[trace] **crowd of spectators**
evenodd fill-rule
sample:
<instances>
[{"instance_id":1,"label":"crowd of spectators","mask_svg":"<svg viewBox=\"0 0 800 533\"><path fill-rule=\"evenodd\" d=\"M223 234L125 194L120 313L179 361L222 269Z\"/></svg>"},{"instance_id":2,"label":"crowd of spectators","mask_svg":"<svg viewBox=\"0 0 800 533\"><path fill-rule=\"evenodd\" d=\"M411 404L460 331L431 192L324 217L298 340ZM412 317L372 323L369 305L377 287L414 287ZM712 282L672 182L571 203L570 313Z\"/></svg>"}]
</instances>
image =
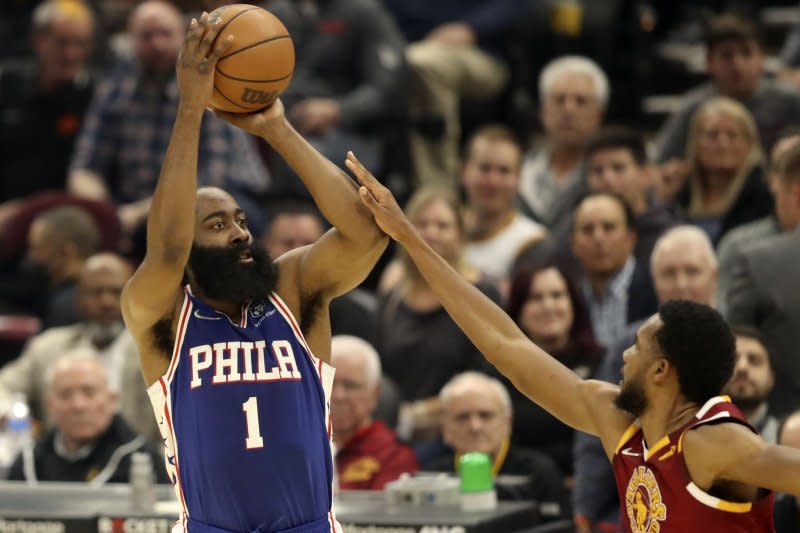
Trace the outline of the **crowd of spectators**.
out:
<instances>
[{"instance_id":1,"label":"crowd of spectators","mask_svg":"<svg viewBox=\"0 0 800 533\"><path fill-rule=\"evenodd\" d=\"M800 447L800 276L800 32L797 28L758 25L764 2L733 1L445 0L267 0L252 3L273 11L289 29L296 49L296 74L282 98L290 121L320 152L339 165L350 149L404 201L409 218L429 245L466 279L501 306L528 337L580 376L616 382L637 329L665 300L688 299L715 307L726 316L736 336L737 365L726 391L766 440ZM0 56L0 420L12 399L24 396L38 425L35 448L1 467L11 479L104 482L126 481L133 452L158 455L160 443L133 342L120 317L119 294L144 252L146 218L178 104L174 65L189 17L232 2L216 0L33 0L15 2L0 24L6 46ZM542 520L572 518L579 533L620 531L619 510L610 464L598 440L575 432L529 401L487 362L449 317L409 258L391 248L364 285L331 303L333 365L337 367L331 407L338 485L344 489L380 489L406 471L454 471L459 454L477 450L490 455L500 498L535 501ZM207 113L202 122L197 182L229 190L247 213L255 239L274 257L321 239L328 226L297 178L264 143ZM798 531L798 502L780 494L776 508L777 532ZM668 95L675 104L658 112L643 104L648 98ZM526 476L523 484L502 484L503 475ZM701 49L702 73L690 68Z\"/></svg>"}]
</instances>

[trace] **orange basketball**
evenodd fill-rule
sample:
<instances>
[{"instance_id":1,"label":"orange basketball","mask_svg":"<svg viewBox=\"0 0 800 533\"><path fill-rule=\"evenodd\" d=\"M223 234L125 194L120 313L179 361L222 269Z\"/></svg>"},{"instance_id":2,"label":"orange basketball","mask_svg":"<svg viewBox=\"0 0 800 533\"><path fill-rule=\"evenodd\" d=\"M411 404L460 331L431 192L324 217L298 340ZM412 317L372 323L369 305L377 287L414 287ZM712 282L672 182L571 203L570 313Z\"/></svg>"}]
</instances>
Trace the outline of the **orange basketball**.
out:
<instances>
[{"instance_id":1,"label":"orange basketball","mask_svg":"<svg viewBox=\"0 0 800 533\"><path fill-rule=\"evenodd\" d=\"M218 18L222 27L217 37L218 42L232 34L233 42L217 63L214 78L214 91L210 101L211 106L221 110L238 113L254 112L266 107L276 99L289 85L294 69L294 47L287 29L275 16L260 7L244 4L233 4L218 8L209 14L210 22Z\"/></svg>"}]
</instances>

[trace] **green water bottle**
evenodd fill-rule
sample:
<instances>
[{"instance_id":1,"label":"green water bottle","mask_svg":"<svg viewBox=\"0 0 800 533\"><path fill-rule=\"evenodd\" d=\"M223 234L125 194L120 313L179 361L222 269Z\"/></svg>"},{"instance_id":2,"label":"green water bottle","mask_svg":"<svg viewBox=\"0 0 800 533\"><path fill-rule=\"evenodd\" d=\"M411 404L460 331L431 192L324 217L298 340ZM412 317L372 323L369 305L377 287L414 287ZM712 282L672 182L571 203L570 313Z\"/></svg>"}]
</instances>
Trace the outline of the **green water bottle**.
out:
<instances>
[{"instance_id":1,"label":"green water bottle","mask_svg":"<svg viewBox=\"0 0 800 533\"><path fill-rule=\"evenodd\" d=\"M461 509L465 511L488 511L497 508L497 500L492 471L492 466L490 458L487 454L479 452L470 452L462 455L458 462L458 469L460 480L460 499Z\"/></svg>"}]
</instances>

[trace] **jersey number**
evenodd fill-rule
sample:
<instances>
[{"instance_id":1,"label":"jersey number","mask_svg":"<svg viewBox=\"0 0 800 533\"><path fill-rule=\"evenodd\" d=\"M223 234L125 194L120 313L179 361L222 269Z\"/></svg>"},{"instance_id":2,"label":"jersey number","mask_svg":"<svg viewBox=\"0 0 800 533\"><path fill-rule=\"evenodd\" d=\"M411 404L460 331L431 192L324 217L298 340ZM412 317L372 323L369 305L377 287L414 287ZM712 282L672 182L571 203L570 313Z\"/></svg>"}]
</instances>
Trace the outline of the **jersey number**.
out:
<instances>
[{"instance_id":1,"label":"jersey number","mask_svg":"<svg viewBox=\"0 0 800 533\"><path fill-rule=\"evenodd\" d=\"M245 441L246 449L257 449L263 447L263 439L261 435L258 416L258 406L256 397L250 397L242 405L242 409L246 416L247 434Z\"/></svg>"}]
</instances>

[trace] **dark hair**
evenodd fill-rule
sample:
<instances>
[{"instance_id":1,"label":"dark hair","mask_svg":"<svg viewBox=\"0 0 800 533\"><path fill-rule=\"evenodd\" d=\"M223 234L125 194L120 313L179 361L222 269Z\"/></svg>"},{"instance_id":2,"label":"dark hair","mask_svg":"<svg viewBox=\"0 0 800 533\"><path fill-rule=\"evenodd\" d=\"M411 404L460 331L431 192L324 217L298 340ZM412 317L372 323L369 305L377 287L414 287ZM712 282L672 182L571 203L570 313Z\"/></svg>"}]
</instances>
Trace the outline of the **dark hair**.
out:
<instances>
[{"instance_id":1,"label":"dark hair","mask_svg":"<svg viewBox=\"0 0 800 533\"><path fill-rule=\"evenodd\" d=\"M86 258L98 252L100 247L101 233L94 218L89 211L79 206L68 205L51 208L37 215L34 221L43 223L46 227L50 239L60 245L68 242L73 245L82 258Z\"/></svg>"},{"instance_id":2,"label":"dark hair","mask_svg":"<svg viewBox=\"0 0 800 533\"><path fill-rule=\"evenodd\" d=\"M735 337L739 336L755 340L764 345L764 341L763 336L758 328L754 326L746 324L740 324L731 326L731 332Z\"/></svg>"},{"instance_id":3,"label":"dark hair","mask_svg":"<svg viewBox=\"0 0 800 533\"><path fill-rule=\"evenodd\" d=\"M586 200L597 197L607 197L617 202L622 208L624 213L624 217L627 229L634 231L636 230L636 218L632 208L621 195L615 193L604 191L599 191L595 192L588 192L582 195L576 204L573 213L577 213L577 211Z\"/></svg>"},{"instance_id":4,"label":"dark hair","mask_svg":"<svg viewBox=\"0 0 800 533\"><path fill-rule=\"evenodd\" d=\"M281 216L295 216L306 215L315 218L318 222L323 232L325 231L326 223L319 210L312 204L308 202L291 200L286 200L268 208L268 218L270 226ZM270 228L267 228L268 231L264 233L268 233Z\"/></svg>"},{"instance_id":5,"label":"dark hair","mask_svg":"<svg viewBox=\"0 0 800 533\"><path fill-rule=\"evenodd\" d=\"M551 354L569 366L582 360L596 363L601 359L605 351L598 343L593 332L588 308L580 294L576 286L561 268L551 263L526 264L518 268L512 276L506 309L507 313L521 329L520 317L524 306L528 298L529 290L532 280L542 272L551 268L556 270L565 281L573 312L573 321L569 334L569 341L564 350L558 354Z\"/></svg>"},{"instance_id":6,"label":"dark hair","mask_svg":"<svg viewBox=\"0 0 800 533\"><path fill-rule=\"evenodd\" d=\"M647 163L647 157L644 142L639 133L630 128L622 126L608 126L601 129L591 136L586 146L585 153L587 159L593 156L596 152L613 149L624 149L629 151L637 165L641 166Z\"/></svg>"},{"instance_id":7,"label":"dark hair","mask_svg":"<svg viewBox=\"0 0 800 533\"><path fill-rule=\"evenodd\" d=\"M713 18L708 22L705 33L705 42L708 52L712 51L714 47L725 42L736 41L755 41L759 47L763 49L764 45L763 39L760 31L757 25L751 20L734 13L725 13Z\"/></svg>"},{"instance_id":8,"label":"dark hair","mask_svg":"<svg viewBox=\"0 0 800 533\"><path fill-rule=\"evenodd\" d=\"M469 136L464 146L464 150L463 159L466 161L471 155L473 145L477 139L485 139L492 142L506 142L515 146L520 153L520 159L522 152L522 146L518 138L511 129L501 124L488 124L477 129Z\"/></svg>"},{"instance_id":9,"label":"dark hair","mask_svg":"<svg viewBox=\"0 0 800 533\"><path fill-rule=\"evenodd\" d=\"M735 365L735 338L721 314L709 306L686 300L671 300L661 305L658 312L663 324L655 334L655 338L664 356L677 370L680 387L684 396L690 401L703 404L709 399L719 394L730 379Z\"/></svg>"}]
</instances>

